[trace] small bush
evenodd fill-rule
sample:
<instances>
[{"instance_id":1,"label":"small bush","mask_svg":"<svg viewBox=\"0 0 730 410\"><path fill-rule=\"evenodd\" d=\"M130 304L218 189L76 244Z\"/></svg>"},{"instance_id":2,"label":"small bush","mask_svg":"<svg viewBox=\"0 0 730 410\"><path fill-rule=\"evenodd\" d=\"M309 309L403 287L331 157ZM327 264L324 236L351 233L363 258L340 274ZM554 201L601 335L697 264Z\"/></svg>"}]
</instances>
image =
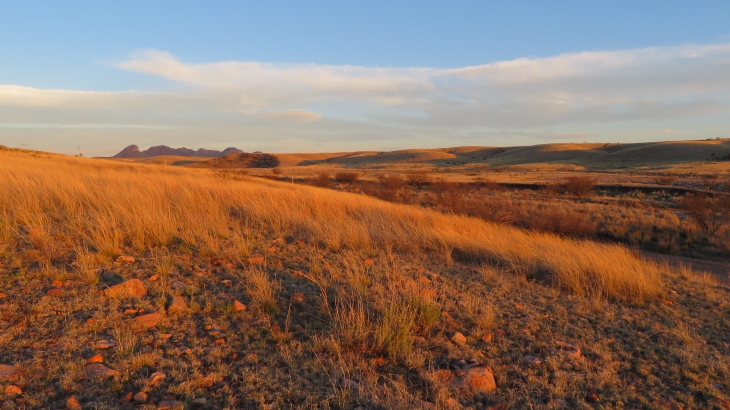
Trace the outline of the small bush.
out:
<instances>
[{"instance_id":1,"label":"small bush","mask_svg":"<svg viewBox=\"0 0 730 410\"><path fill-rule=\"evenodd\" d=\"M311 182L312 185L324 188L330 188L332 187L332 183L330 175L328 172L322 172L317 176L312 179Z\"/></svg>"},{"instance_id":2,"label":"small bush","mask_svg":"<svg viewBox=\"0 0 730 410\"><path fill-rule=\"evenodd\" d=\"M414 171L406 175L406 180L407 178L409 184L417 188L417 189L421 189L427 185L431 182L431 178L428 172L423 170Z\"/></svg>"},{"instance_id":3,"label":"small bush","mask_svg":"<svg viewBox=\"0 0 730 410\"><path fill-rule=\"evenodd\" d=\"M400 177L396 175L389 176L383 177L380 179L381 184L385 189L390 190L397 190L402 189L405 185L404 181Z\"/></svg>"},{"instance_id":4,"label":"small bush","mask_svg":"<svg viewBox=\"0 0 730 410\"><path fill-rule=\"evenodd\" d=\"M335 175L335 179L338 183L343 184L352 184L356 182L359 178L359 174L352 172L339 172Z\"/></svg>"},{"instance_id":5,"label":"small bush","mask_svg":"<svg viewBox=\"0 0 730 410\"><path fill-rule=\"evenodd\" d=\"M595 178L588 176L574 176L566 179L565 183L563 185L566 191L572 194L578 198L582 198L588 195L593 189L597 182Z\"/></svg>"},{"instance_id":6,"label":"small bush","mask_svg":"<svg viewBox=\"0 0 730 410\"><path fill-rule=\"evenodd\" d=\"M730 221L730 199L726 196L718 198L712 198L702 195L696 195L692 196L686 196L679 200L679 206L688 216L694 220L699 227L706 235L713 236L724 226Z\"/></svg>"}]
</instances>

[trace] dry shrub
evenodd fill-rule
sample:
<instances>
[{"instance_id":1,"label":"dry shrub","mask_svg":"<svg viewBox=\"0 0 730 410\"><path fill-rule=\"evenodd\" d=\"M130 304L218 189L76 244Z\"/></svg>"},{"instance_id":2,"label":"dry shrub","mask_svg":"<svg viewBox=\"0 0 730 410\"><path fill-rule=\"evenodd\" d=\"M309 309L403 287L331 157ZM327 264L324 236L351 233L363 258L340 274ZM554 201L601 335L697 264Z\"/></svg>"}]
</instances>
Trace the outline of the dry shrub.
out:
<instances>
[{"instance_id":1,"label":"dry shrub","mask_svg":"<svg viewBox=\"0 0 730 410\"><path fill-rule=\"evenodd\" d=\"M474 177L474 183L475 187L479 189L486 189L490 191L503 191L504 187L498 183L490 179L482 177Z\"/></svg>"},{"instance_id":2,"label":"dry shrub","mask_svg":"<svg viewBox=\"0 0 730 410\"><path fill-rule=\"evenodd\" d=\"M458 212L467 194L460 184L452 182L447 182L439 179L434 185L433 189L435 196L435 202L441 207L450 212Z\"/></svg>"},{"instance_id":3,"label":"dry shrub","mask_svg":"<svg viewBox=\"0 0 730 410\"><path fill-rule=\"evenodd\" d=\"M325 188L331 188L332 186L331 176L330 176L329 172L322 172L315 177L311 179L311 184L318 187Z\"/></svg>"},{"instance_id":4,"label":"dry shrub","mask_svg":"<svg viewBox=\"0 0 730 410\"><path fill-rule=\"evenodd\" d=\"M567 178L563 185L564 189L578 198L582 198L586 196L590 193L597 182L596 178L588 176L574 176Z\"/></svg>"},{"instance_id":5,"label":"dry shrub","mask_svg":"<svg viewBox=\"0 0 730 410\"><path fill-rule=\"evenodd\" d=\"M248 171L244 169L224 168L215 168L210 170L215 176L223 179L240 180L245 180L248 176Z\"/></svg>"},{"instance_id":6,"label":"dry shrub","mask_svg":"<svg viewBox=\"0 0 730 410\"><path fill-rule=\"evenodd\" d=\"M405 187L405 183L400 176L395 175L391 175L380 178L380 182L382 186L385 190L399 190Z\"/></svg>"},{"instance_id":7,"label":"dry shrub","mask_svg":"<svg viewBox=\"0 0 730 410\"><path fill-rule=\"evenodd\" d=\"M730 197L725 196L714 198L702 195L684 196L679 201L679 208L689 215L706 235L713 236L724 226L730 221Z\"/></svg>"},{"instance_id":8,"label":"dry shrub","mask_svg":"<svg viewBox=\"0 0 730 410\"><path fill-rule=\"evenodd\" d=\"M351 184L356 183L360 176L358 173L350 172L339 172L335 174L335 179L338 183L343 184Z\"/></svg>"},{"instance_id":9,"label":"dry shrub","mask_svg":"<svg viewBox=\"0 0 730 410\"><path fill-rule=\"evenodd\" d=\"M409 184L417 188L417 189L421 189L427 185L431 182L431 178L428 172L424 170L416 170L418 171L413 171L407 174L406 178Z\"/></svg>"},{"instance_id":10,"label":"dry shrub","mask_svg":"<svg viewBox=\"0 0 730 410\"><path fill-rule=\"evenodd\" d=\"M587 237L595 234L597 228L597 224L590 220L589 216L562 208L553 206L541 210L540 212L531 213L519 224L528 228L543 232L576 237Z\"/></svg>"},{"instance_id":11,"label":"dry shrub","mask_svg":"<svg viewBox=\"0 0 730 410\"><path fill-rule=\"evenodd\" d=\"M402 252L423 252L441 255L445 250L456 250L472 259L489 260L502 265L519 267L523 272L546 277L559 288L581 295L599 295L620 300L637 301L656 296L661 292L660 271L654 264L638 259L626 247L573 240L497 225L469 217L443 214L415 207L384 202L359 195L265 180L225 181L187 169L62 157L40 158L10 151L0 151L0 211L21 225L39 215L50 216L54 233L62 233L78 243L87 243L99 252L125 243L148 246L164 245L175 239L194 246L230 238L233 234L231 227L243 224L264 233L277 232L308 240L351 249L390 249Z\"/></svg>"}]
</instances>

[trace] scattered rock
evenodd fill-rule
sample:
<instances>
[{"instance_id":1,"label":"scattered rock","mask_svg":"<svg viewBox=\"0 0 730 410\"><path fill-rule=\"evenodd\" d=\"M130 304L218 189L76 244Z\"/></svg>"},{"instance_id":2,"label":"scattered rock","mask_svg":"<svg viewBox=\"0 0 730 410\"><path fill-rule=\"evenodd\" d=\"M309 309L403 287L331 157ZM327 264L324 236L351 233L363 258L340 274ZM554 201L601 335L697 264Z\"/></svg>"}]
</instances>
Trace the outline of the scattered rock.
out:
<instances>
[{"instance_id":1,"label":"scattered rock","mask_svg":"<svg viewBox=\"0 0 730 410\"><path fill-rule=\"evenodd\" d=\"M248 258L248 262L251 264L263 264L265 261L264 257L258 256L253 256Z\"/></svg>"},{"instance_id":2,"label":"scattered rock","mask_svg":"<svg viewBox=\"0 0 730 410\"><path fill-rule=\"evenodd\" d=\"M143 392L137 392L139 393L135 394L133 400L137 403L144 403L147 401L148 397L149 396L145 393Z\"/></svg>"},{"instance_id":3,"label":"scattered rock","mask_svg":"<svg viewBox=\"0 0 730 410\"><path fill-rule=\"evenodd\" d=\"M586 396L585 399L587 402L592 403L599 402L600 400L600 399L595 393L591 393Z\"/></svg>"},{"instance_id":4,"label":"scattered rock","mask_svg":"<svg viewBox=\"0 0 730 410\"><path fill-rule=\"evenodd\" d=\"M245 311L247 309L246 305L236 300L236 301L233 302L233 310L237 312Z\"/></svg>"},{"instance_id":5,"label":"scattered rock","mask_svg":"<svg viewBox=\"0 0 730 410\"><path fill-rule=\"evenodd\" d=\"M530 365L539 365L543 363L543 359L537 356L531 355L527 355L524 357L524 361Z\"/></svg>"},{"instance_id":6,"label":"scattered rock","mask_svg":"<svg viewBox=\"0 0 730 410\"><path fill-rule=\"evenodd\" d=\"M185 346L181 346L178 348L178 352L181 354L188 354L192 353L192 351L189 347Z\"/></svg>"},{"instance_id":7,"label":"scattered rock","mask_svg":"<svg viewBox=\"0 0 730 410\"><path fill-rule=\"evenodd\" d=\"M451 341L459 345L466 345L467 341L466 337L461 333L457 332L452 336Z\"/></svg>"},{"instance_id":8,"label":"scattered rock","mask_svg":"<svg viewBox=\"0 0 730 410\"><path fill-rule=\"evenodd\" d=\"M98 363L103 363L103 357L99 354L97 354L87 359L87 364Z\"/></svg>"},{"instance_id":9,"label":"scattered rock","mask_svg":"<svg viewBox=\"0 0 730 410\"><path fill-rule=\"evenodd\" d=\"M61 295L62 291L61 289L57 288L50 288L46 293L47 296L52 297L57 297Z\"/></svg>"},{"instance_id":10,"label":"scattered rock","mask_svg":"<svg viewBox=\"0 0 730 410\"><path fill-rule=\"evenodd\" d=\"M175 408L178 404L182 404L181 403L175 400L162 400L157 403L157 409L171 409Z\"/></svg>"},{"instance_id":11,"label":"scattered rock","mask_svg":"<svg viewBox=\"0 0 730 410\"><path fill-rule=\"evenodd\" d=\"M363 262L364 265L373 266L375 264L373 259L365 259Z\"/></svg>"},{"instance_id":12,"label":"scattered rock","mask_svg":"<svg viewBox=\"0 0 730 410\"><path fill-rule=\"evenodd\" d=\"M14 375L18 372L18 369L14 366L4 364L0 364L0 377L8 377Z\"/></svg>"},{"instance_id":13,"label":"scattered rock","mask_svg":"<svg viewBox=\"0 0 730 410\"><path fill-rule=\"evenodd\" d=\"M387 360L383 358L373 358L371 361L372 365L375 367L381 367L387 364Z\"/></svg>"},{"instance_id":14,"label":"scattered rock","mask_svg":"<svg viewBox=\"0 0 730 410\"><path fill-rule=\"evenodd\" d=\"M291 301L296 303L300 303L304 301L305 297L305 296L303 293L299 292L295 292L291 297Z\"/></svg>"},{"instance_id":15,"label":"scattered rock","mask_svg":"<svg viewBox=\"0 0 730 410\"><path fill-rule=\"evenodd\" d=\"M138 279L132 279L110 287L104 290L105 295L111 298L123 298L128 297L141 298L147 294L147 290L143 283Z\"/></svg>"},{"instance_id":16,"label":"scattered rock","mask_svg":"<svg viewBox=\"0 0 730 410\"><path fill-rule=\"evenodd\" d=\"M134 333L138 333L146 330L153 327L157 326L160 318L159 311L154 313L138 316L133 319L132 325L132 329Z\"/></svg>"},{"instance_id":17,"label":"scattered rock","mask_svg":"<svg viewBox=\"0 0 730 410\"><path fill-rule=\"evenodd\" d=\"M120 402L120 403L124 404L128 403L132 400L133 396L133 392L129 392L119 400Z\"/></svg>"},{"instance_id":18,"label":"scattered rock","mask_svg":"<svg viewBox=\"0 0 730 410\"><path fill-rule=\"evenodd\" d=\"M116 260L116 262L121 263L126 263L128 264L133 263L135 262L135 258L131 256L127 256L121 255L123 256L119 256Z\"/></svg>"},{"instance_id":19,"label":"scattered rock","mask_svg":"<svg viewBox=\"0 0 730 410\"><path fill-rule=\"evenodd\" d=\"M173 281L170 286L174 291L176 291L181 292L185 290L186 286L185 284L179 281Z\"/></svg>"},{"instance_id":20,"label":"scattered rock","mask_svg":"<svg viewBox=\"0 0 730 410\"><path fill-rule=\"evenodd\" d=\"M82 406L81 405L75 397L71 397L67 399L66 404L66 409L69 410L82 410Z\"/></svg>"},{"instance_id":21,"label":"scattered rock","mask_svg":"<svg viewBox=\"0 0 730 410\"><path fill-rule=\"evenodd\" d=\"M196 406L205 406L207 403L207 399L203 397L199 398L197 398L193 400L192 404Z\"/></svg>"},{"instance_id":22,"label":"scattered rock","mask_svg":"<svg viewBox=\"0 0 730 410\"><path fill-rule=\"evenodd\" d=\"M13 385L7 385L4 391L6 396L14 397L22 394L22 389L17 386Z\"/></svg>"},{"instance_id":23,"label":"scattered rock","mask_svg":"<svg viewBox=\"0 0 730 410\"><path fill-rule=\"evenodd\" d=\"M52 286L58 288L62 288L63 286L63 282L59 280L55 280L52 282Z\"/></svg>"},{"instance_id":24,"label":"scattered rock","mask_svg":"<svg viewBox=\"0 0 730 410\"><path fill-rule=\"evenodd\" d=\"M170 305L168 308L168 312L184 312L188 310L188 308L187 304L182 296L178 295L174 296Z\"/></svg>"},{"instance_id":25,"label":"scattered rock","mask_svg":"<svg viewBox=\"0 0 730 410\"><path fill-rule=\"evenodd\" d=\"M153 275L147 280L152 281L153 281L153 282L158 280L160 276L158 275L160 274L155 274Z\"/></svg>"},{"instance_id":26,"label":"scattered rock","mask_svg":"<svg viewBox=\"0 0 730 410\"><path fill-rule=\"evenodd\" d=\"M213 343L217 346L221 346L226 344L225 340L223 339L218 339Z\"/></svg>"},{"instance_id":27,"label":"scattered rock","mask_svg":"<svg viewBox=\"0 0 730 410\"><path fill-rule=\"evenodd\" d=\"M119 372L115 371L100 363L94 363L88 364L84 367L84 373L86 377L90 379L97 378L105 378L119 375Z\"/></svg>"},{"instance_id":28,"label":"scattered rock","mask_svg":"<svg viewBox=\"0 0 730 410\"><path fill-rule=\"evenodd\" d=\"M117 346L117 343L113 340L102 339L98 341L97 341L95 345L97 349L108 349L113 348Z\"/></svg>"},{"instance_id":29,"label":"scattered rock","mask_svg":"<svg viewBox=\"0 0 730 410\"><path fill-rule=\"evenodd\" d=\"M150 377L149 386L153 386L163 380L166 376L164 373L160 372L154 372Z\"/></svg>"},{"instance_id":30,"label":"scattered rock","mask_svg":"<svg viewBox=\"0 0 730 410\"><path fill-rule=\"evenodd\" d=\"M493 340L493 334L490 332L486 332L481 338L482 341L486 343L491 343Z\"/></svg>"},{"instance_id":31,"label":"scattered rock","mask_svg":"<svg viewBox=\"0 0 730 410\"><path fill-rule=\"evenodd\" d=\"M456 380L455 383L456 388L463 393L470 394L486 393L496 389L496 384L491 367L478 367L466 370L464 376Z\"/></svg>"}]
</instances>

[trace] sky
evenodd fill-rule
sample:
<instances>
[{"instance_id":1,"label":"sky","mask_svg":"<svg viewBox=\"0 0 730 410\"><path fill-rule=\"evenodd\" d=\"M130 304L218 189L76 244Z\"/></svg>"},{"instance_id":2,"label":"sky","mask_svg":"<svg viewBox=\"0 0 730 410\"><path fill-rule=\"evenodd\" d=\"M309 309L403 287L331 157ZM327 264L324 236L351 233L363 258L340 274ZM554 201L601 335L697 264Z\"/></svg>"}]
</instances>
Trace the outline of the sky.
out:
<instances>
[{"instance_id":1,"label":"sky","mask_svg":"<svg viewBox=\"0 0 730 410\"><path fill-rule=\"evenodd\" d=\"M730 2L725 1L427 1L189 2L185 1L65 2L25 2L0 0L0 144L85 156L109 156L134 143L142 149L157 145L178 147L275 152L313 152L445 147L465 145L496 146L573 142L629 142L730 137Z\"/></svg>"}]
</instances>

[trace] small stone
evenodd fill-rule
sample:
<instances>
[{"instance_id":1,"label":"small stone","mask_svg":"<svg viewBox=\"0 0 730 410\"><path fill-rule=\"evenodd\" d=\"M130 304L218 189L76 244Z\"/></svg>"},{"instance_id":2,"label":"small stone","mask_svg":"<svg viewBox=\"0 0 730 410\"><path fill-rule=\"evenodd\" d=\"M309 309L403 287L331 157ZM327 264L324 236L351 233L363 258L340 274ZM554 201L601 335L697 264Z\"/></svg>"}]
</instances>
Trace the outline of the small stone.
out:
<instances>
[{"instance_id":1,"label":"small stone","mask_svg":"<svg viewBox=\"0 0 730 410\"><path fill-rule=\"evenodd\" d=\"M173 281L170 286L174 291L176 291L180 292L185 290L186 286L185 284L179 281Z\"/></svg>"},{"instance_id":2,"label":"small stone","mask_svg":"<svg viewBox=\"0 0 730 410\"><path fill-rule=\"evenodd\" d=\"M291 301L296 303L300 303L304 301L305 297L305 296L303 293L299 292L295 292L291 297Z\"/></svg>"},{"instance_id":3,"label":"small stone","mask_svg":"<svg viewBox=\"0 0 730 410\"><path fill-rule=\"evenodd\" d=\"M97 354L87 359L87 364L98 363L103 363L103 357L99 354Z\"/></svg>"},{"instance_id":4,"label":"small stone","mask_svg":"<svg viewBox=\"0 0 730 410\"><path fill-rule=\"evenodd\" d=\"M128 297L141 298L147 294L147 290L143 283L138 279L132 279L105 289L103 294L111 298L124 298Z\"/></svg>"},{"instance_id":5,"label":"small stone","mask_svg":"<svg viewBox=\"0 0 730 410\"><path fill-rule=\"evenodd\" d=\"M115 371L100 363L94 363L88 364L84 367L84 373L88 379L98 378L105 378L119 375L119 372Z\"/></svg>"},{"instance_id":6,"label":"small stone","mask_svg":"<svg viewBox=\"0 0 730 410\"><path fill-rule=\"evenodd\" d=\"M133 392L129 392L119 400L120 402L120 403L124 404L128 403L132 400L133 396Z\"/></svg>"},{"instance_id":7,"label":"small stone","mask_svg":"<svg viewBox=\"0 0 730 410\"><path fill-rule=\"evenodd\" d=\"M188 354L192 353L192 351L189 347L185 346L180 346L178 349L179 353L182 354Z\"/></svg>"},{"instance_id":8,"label":"small stone","mask_svg":"<svg viewBox=\"0 0 730 410\"><path fill-rule=\"evenodd\" d=\"M197 398L193 400L192 404L196 406L205 406L207 403L207 399L203 397L199 398Z\"/></svg>"},{"instance_id":9,"label":"small stone","mask_svg":"<svg viewBox=\"0 0 730 410\"><path fill-rule=\"evenodd\" d=\"M459 332L457 332L452 336L451 341L459 345L466 345L467 341L466 337L462 334Z\"/></svg>"},{"instance_id":10,"label":"small stone","mask_svg":"<svg viewBox=\"0 0 730 410\"><path fill-rule=\"evenodd\" d=\"M236 301L233 302L233 310L237 312L245 311L247 309L246 305L236 300Z\"/></svg>"},{"instance_id":11,"label":"small stone","mask_svg":"<svg viewBox=\"0 0 730 410\"><path fill-rule=\"evenodd\" d=\"M387 364L387 360L383 358L373 358L371 361L372 365L375 367L381 367Z\"/></svg>"},{"instance_id":12,"label":"small stone","mask_svg":"<svg viewBox=\"0 0 730 410\"><path fill-rule=\"evenodd\" d=\"M0 364L0 377L8 377L13 375L17 373L18 369L14 366L4 364Z\"/></svg>"},{"instance_id":13,"label":"small stone","mask_svg":"<svg viewBox=\"0 0 730 410\"><path fill-rule=\"evenodd\" d=\"M13 385L7 385L5 389L5 395L7 396L14 397L22 394L22 389L17 386Z\"/></svg>"},{"instance_id":14,"label":"small stone","mask_svg":"<svg viewBox=\"0 0 730 410\"><path fill-rule=\"evenodd\" d=\"M121 255L123 256L119 256L116 260L116 262L121 263L126 263L128 264L133 263L135 262L135 258L131 256L127 256Z\"/></svg>"},{"instance_id":15,"label":"small stone","mask_svg":"<svg viewBox=\"0 0 730 410\"><path fill-rule=\"evenodd\" d=\"M57 297L61 295L62 291L61 289L57 288L50 288L46 293L47 296L52 297Z\"/></svg>"},{"instance_id":16,"label":"small stone","mask_svg":"<svg viewBox=\"0 0 730 410\"><path fill-rule=\"evenodd\" d=\"M134 333L138 333L146 330L153 327L157 326L160 318L159 312L138 316L133 319L132 324L132 329Z\"/></svg>"},{"instance_id":17,"label":"small stone","mask_svg":"<svg viewBox=\"0 0 730 410\"><path fill-rule=\"evenodd\" d=\"M58 288L62 288L63 286L63 282L59 280L55 280L52 282L52 286Z\"/></svg>"},{"instance_id":18,"label":"small stone","mask_svg":"<svg viewBox=\"0 0 730 410\"><path fill-rule=\"evenodd\" d=\"M531 355L527 355L525 356L524 357L524 361L530 365L540 365L543 361L543 359L537 356Z\"/></svg>"},{"instance_id":19,"label":"small stone","mask_svg":"<svg viewBox=\"0 0 730 410\"><path fill-rule=\"evenodd\" d=\"M108 349L113 348L117 346L117 343L112 340L102 339L98 341L97 341L95 345L97 349Z\"/></svg>"},{"instance_id":20,"label":"small stone","mask_svg":"<svg viewBox=\"0 0 730 410\"><path fill-rule=\"evenodd\" d=\"M0 292L0 299L5 298L6 296L6 294L2 292Z\"/></svg>"},{"instance_id":21,"label":"small stone","mask_svg":"<svg viewBox=\"0 0 730 410\"><path fill-rule=\"evenodd\" d=\"M158 280L160 276L159 274L152 274L154 275L150 276L148 280L153 282Z\"/></svg>"},{"instance_id":22,"label":"small stone","mask_svg":"<svg viewBox=\"0 0 730 410\"><path fill-rule=\"evenodd\" d=\"M148 397L149 396L145 393L143 392L139 392L133 396L135 397L133 398L136 403L144 403L147 401Z\"/></svg>"},{"instance_id":23,"label":"small stone","mask_svg":"<svg viewBox=\"0 0 730 410\"><path fill-rule=\"evenodd\" d=\"M585 399L587 402L592 403L599 402L600 400L600 399L595 393L591 393L586 396Z\"/></svg>"},{"instance_id":24,"label":"small stone","mask_svg":"<svg viewBox=\"0 0 730 410\"><path fill-rule=\"evenodd\" d=\"M157 409L164 409L166 410L175 408L180 402L179 402L175 400L162 400L157 403Z\"/></svg>"},{"instance_id":25,"label":"small stone","mask_svg":"<svg viewBox=\"0 0 730 410\"><path fill-rule=\"evenodd\" d=\"M364 265L373 266L375 263L373 259L365 259L363 262Z\"/></svg>"},{"instance_id":26,"label":"small stone","mask_svg":"<svg viewBox=\"0 0 730 410\"><path fill-rule=\"evenodd\" d=\"M232 281L227 279L226 280L222 280L220 283L224 285L226 287L232 287L233 285Z\"/></svg>"},{"instance_id":27,"label":"small stone","mask_svg":"<svg viewBox=\"0 0 730 410\"><path fill-rule=\"evenodd\" d=\"M153 386L163 380L166 376L164 373L160 372L154 372L150 377L149 386Z\"/></svg>"},{"instance_id":28,"label":"small stone","mask_svg":"<svg viewBox=\"0 0 730 410\"><path fill-rule=\"evenodd\" d=\"M490 332L486 332L481 338L482 341L486 343L491 343L493 340L493 334Z\"/></svg>"},{"instance_id":29,"label":"small stone","mask_svg":"<svg viewBox=\"0 0 730 410\"><path fill-rule=\"evenodd\" d=\"M226 344L225 340L223 339L218 339L213 343L217 346L221 346Z\"/></svg>"},{"instance_id":30,"label":"small stone","mask_svg":"<svg viewBox=\"0 0 730 410\"><path fill-rule=\"evenodd\" d=\"M264 257L258 256L248 257L248 262L251 264L263 264L265 261Z\"/></svg>"},{"instance_id":31,"label":"small stone","mask_svg":"<svg viewBox=\"0 0 730 410\"><path fill-rule=\"evenodd\" d=\"M83 408L75 397L71 397L67 399L66 404L66 409L69 410L82 410Z\"/></svg>"},{"instance_id":32,"label":"small stone","mask_svg":"<svg viewBox=\"0 0 730 410\"><path fill-rule=\"evenodd\" d=\"M85 322L87 325L90 325L96 322L96 320L92 317L88 318L87 319Z\"/></svg>"},{"instance_id":33,"label":"small stone","mask_svg":"<svg viewBox=\"0 0 730 410\"><path fill-rule=\"evenodd\" d=\"M187 304L182 296L178 295L174 296L172 301L169 307L168 308L168 312L184 312L188 310Z\"/></svg>"}]
</instances>

